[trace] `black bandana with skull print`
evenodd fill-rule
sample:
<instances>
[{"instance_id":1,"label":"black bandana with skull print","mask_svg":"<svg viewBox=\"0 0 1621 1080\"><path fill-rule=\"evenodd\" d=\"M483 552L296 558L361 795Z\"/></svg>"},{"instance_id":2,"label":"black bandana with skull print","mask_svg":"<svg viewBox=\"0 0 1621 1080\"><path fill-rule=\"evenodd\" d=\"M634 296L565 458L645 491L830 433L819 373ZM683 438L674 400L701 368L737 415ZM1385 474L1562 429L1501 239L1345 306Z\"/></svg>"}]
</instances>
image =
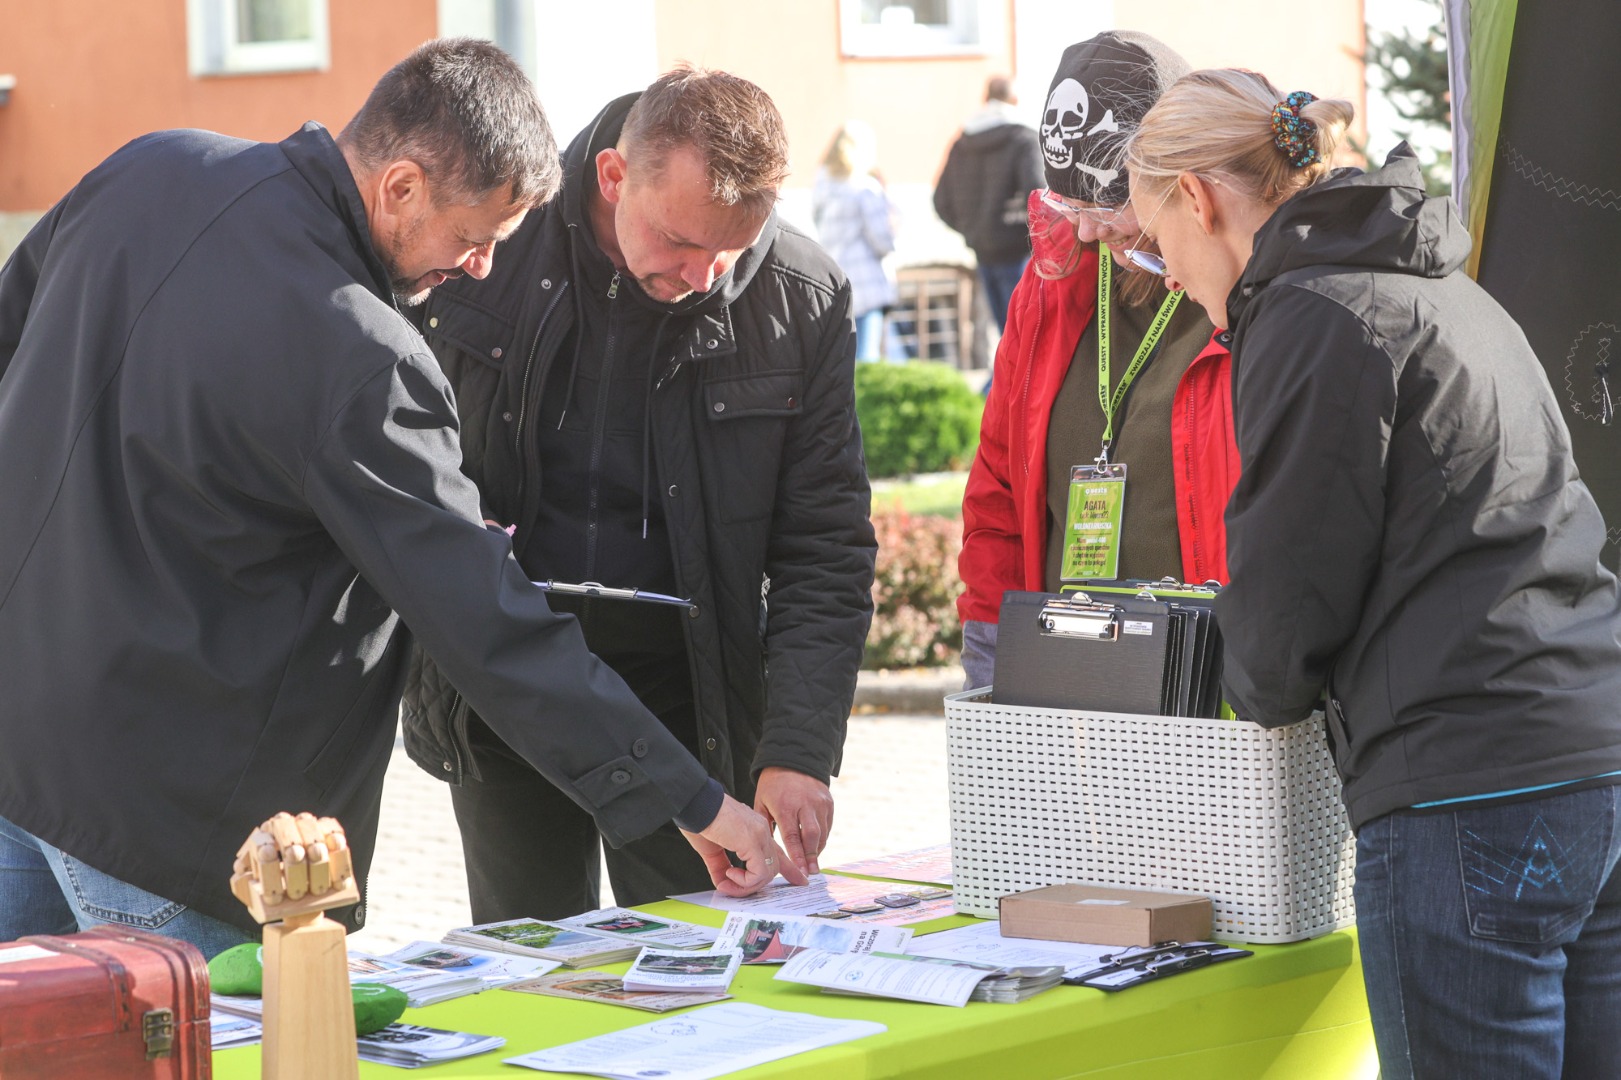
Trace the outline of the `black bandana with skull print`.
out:
<instances>
[{"instance_id":1,"label":"black bandana with skull print","mask_svg":"<svg viewBox=\"0 0 1621 1080\"><path fill-rule=\"evenodd\" d=\"M1140 32L1110 31L1066 48L1051 84L1040 126L1048 189L1062 195L1103 205L1124 205L1130 197L1121 154L1126 140L1161 93L1190 69L1185 61L1161 42Z\"/></svg>"}]
</instances>

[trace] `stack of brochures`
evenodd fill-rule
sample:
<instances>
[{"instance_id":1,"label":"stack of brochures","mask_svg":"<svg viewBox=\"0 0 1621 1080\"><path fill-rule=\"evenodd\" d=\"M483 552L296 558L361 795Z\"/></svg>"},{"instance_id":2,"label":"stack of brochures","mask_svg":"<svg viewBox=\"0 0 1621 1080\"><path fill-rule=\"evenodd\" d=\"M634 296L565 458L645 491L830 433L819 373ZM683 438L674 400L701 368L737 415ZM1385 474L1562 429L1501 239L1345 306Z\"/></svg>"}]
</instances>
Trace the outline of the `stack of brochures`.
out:
<instances>
[{"instance_id":1,"label":"stack of brochures","mask_svg":"<svg viewBox=\"0 0 1621 1080\"><path fill-rule=\"evenodd\" d=\"M742 961L742 953L736 949L719 949L701 952L682 950L659 950L643 948L622 980L623 989L632 992L692 992L725 995Z\"/></svg>"},{"instance_id":2,"label":"stack of brochures","mask_svg":"<svg viewBox=\"0 0 1621 1080\"><path fill-rule=\"evenodd\" d=\"M666 990L634 992L625 990L622 977L598 971L576 972L551 974L510 984L505 989L513 991L604 1003L658 1013L726 1000L728 994L680 992Z\"/></svg>"},{"instance_id":3,"label":"stack of brochures","mask_svg":"<svg viewBox=\"0 0 1621 1080\"><path fill-rule=\"evenodd\" d=\"M471 1056L501 1047L506 1043L503 1037L472 1034L402 1023L394 1023L373 1033L358 1037L358 1056L363 1060L400 1067L413 1068Z\"/></svg>"},{"instance_id":4,"label":"stack of brochures","mask_svg":"<svg viewBox=\"0 0 1621 1080\"><path fill-rule=\"evenodd\" d=\"M1064 968L1056 966L1010 968L930 957L895 954L834 954L809 950L792 957L775 977L780 980L817 986L827 993L882 997L960 1007L972 1000L1002 1003L1021 1001L1061 983Z\"/></svg>"},{"instance_id":5,"label":"stack of brochures","mask_svg":"<svg viewBox=\"0 0 1621 1080\"><path fill-rule=\"evenodd\" d=\"M405 993L409 1007L420 1008L483 990L485 985L478 975L451 970L439 970L397 962L380 956L353 951L348 954L348 968L351 982L386 985Z\"/></svg>"},{"instance_id":6,"label":"stack of brochures","mask_svg":"<svg viewBox=\"0 0 1621 1080\"><path fill-rule=\"evenodd\" d=\"M258 1021L229 1013L214 1011L210 1016L211 1048L216 1051L256 1043L262 1039L262 1026Z\"/></svg>"},{"instance_id":7,"label":"stack of brochures","mask_svg":"<svg viewBox=\"0 0 1621 1080\"><path fill-rule=\"evenodd\" d=\"M678 949L708 948L716 941L716 929L668 919L657 918L623 908L607 908L560 920L516 919L456 929L445 935L444 943L536 957L576 968L631 959L645 946Z\"/></svg>"},{"instance_id":8,"label":"stack of brochures","mask_svg":"<svg viewBox=\"0 0 1621 1080\"><path fill-rule=\"evenodd\" d=\"M421 969L455 974L459 977L473 977L479 983L470 992L503 986L512 982L545 974L559 965L556 961L434 942L415 941L391 953L383 955L380 959Z\"/></svg>"}]
</instances>

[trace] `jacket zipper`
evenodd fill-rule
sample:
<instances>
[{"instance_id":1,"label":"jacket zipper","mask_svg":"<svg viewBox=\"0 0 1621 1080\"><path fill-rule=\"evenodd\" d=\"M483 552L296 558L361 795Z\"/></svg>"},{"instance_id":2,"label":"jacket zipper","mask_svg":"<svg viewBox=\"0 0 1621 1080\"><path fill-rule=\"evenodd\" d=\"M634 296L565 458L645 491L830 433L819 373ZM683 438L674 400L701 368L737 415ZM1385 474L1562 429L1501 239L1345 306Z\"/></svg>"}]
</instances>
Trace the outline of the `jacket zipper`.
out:
<instances>
[{"instance_id":1,"label":"jacket zipper","mask_svg":"<svg viewBox=\"0 0 1621 1080\"><path fill-rule=\"evenodd\" d=\"M1038 295L1035 325L1029 337L1030 346L1026 359L1026 366L1021 394L1019 415L1027 421L1028 417L1030 387L1035 363L1036 350L1044 314L1045 282L1038 286ZM1021 439L1021 462L1025 478L1029 477L1029 447L1028 430L1025 431L1025 438Z\"/></svg>"},{"instance_id":2,"label":"jacket zipper","mask_svg":"<svg viewBox=\"0 0 1621 1080\"><path fill-rule=\"evenodd\" d=\"M592 429L588 477L587 546L585 565L585 580L593 580L600 527L600 475L607 417L610 401L612 371L616 358L615 354L617 331L617 305L610 303L608 312L607 329L603 352L603 362ZM613 301L617 298L620 276L616 270L611 280L606 295L608 300Z\"/></svg>"},{"instance_id":3,"label":"jacket zipper","mask_svg":"<svg viewBox=\"0 0 1621 1080\"><path fill-rule=\"evenodd\" d=\"M543 313L537 328L526 362L520 389L520 403L518 419L515 428L514 443L521 456L522 444L522 435L526 422L529 404L529 389L541 338L552 314L570 285L569 280L561 280L558 292Z\"/></svg>"}]
</instances>

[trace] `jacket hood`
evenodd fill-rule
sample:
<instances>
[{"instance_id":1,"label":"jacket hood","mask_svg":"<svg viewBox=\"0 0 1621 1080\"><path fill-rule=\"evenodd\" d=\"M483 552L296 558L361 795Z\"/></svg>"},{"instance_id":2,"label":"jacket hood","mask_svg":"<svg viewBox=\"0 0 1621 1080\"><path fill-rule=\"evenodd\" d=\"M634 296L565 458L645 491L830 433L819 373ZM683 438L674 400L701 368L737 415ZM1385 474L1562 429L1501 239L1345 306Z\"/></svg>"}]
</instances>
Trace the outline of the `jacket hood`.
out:
<instances>
[{"instance_id":1,"label":"jacket hood","mask_svg":"<svg viewBox=\"0 0 1621 1080\"><path fill-rule=\"evenodd\" d=\"M1018 107L1009 103L997 100L985 102L983 107L965 121L962 131L965 136L973 135L1009 125L1026 128L1033 131L1034 127L1024 119Z\"/></svg>"},{"instance_id":2,"label":"jacket hood","mask_svg":"<svg viewBox=\"0 0 1621 1080\"><path fill-rule=\"evenodd\" d=\"M1430 278L1442 278L1461 268L1471 248L1469 233L1446 198L1426 196L1423 178L1415 154L1405 142L1393 150L1380 170L1369 172L1353 169L1336 170L1329 179L1286 199L1256 234L1252 255L1227 302L1232 326L1252 296L1276 277L1294 270L1316 266L1337 266L1408 274Z\"/></svg>"},{"instance_id":3,"label":"jacket hood","mask_svg":"<svg viewBox=\"0 0 1621 1080\"><path fill-rule=\"evenodd\" d=\"M1014 122L998 122L993 126L983 127L972 131L965 127L960 141L962 146L978 154L995 155L1011 153L1025 140L1029 139L1033 129Z\"/></svg>"},{"instance_id":4,"label":"jacket hood","mask_svg":"<svg viewBox=\"0 0 1621 1080\"><path fill-rule=\"evenodd\" d=\"M606 265L610 262L597 244L587 213L587 200L595 175L594 160L599 151L617 144L628 111L641 94L640 90L613 100L599 112L592 122L573 139L563 156L562 214L580 258L600 260ZM748 286L775 240L780 225L777 213L773 209L755 243L744 251L730 270L715 281L708 292L691 295L676 303L664 303L647 296L628 274L622 280L630 285L627 293L641 304L663 313L681 315L711 312L734 302Z\"/></svg>"}]
</instances>

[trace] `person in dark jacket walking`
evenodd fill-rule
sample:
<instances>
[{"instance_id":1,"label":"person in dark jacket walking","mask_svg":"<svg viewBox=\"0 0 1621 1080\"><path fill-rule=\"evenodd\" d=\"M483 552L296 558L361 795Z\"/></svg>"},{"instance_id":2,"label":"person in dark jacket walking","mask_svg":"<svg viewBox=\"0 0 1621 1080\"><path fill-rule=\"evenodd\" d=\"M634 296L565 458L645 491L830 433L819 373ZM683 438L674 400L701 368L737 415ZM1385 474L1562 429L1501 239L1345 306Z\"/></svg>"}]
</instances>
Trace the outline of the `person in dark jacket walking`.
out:
<instances>
[{"instance_id":1,"label":"person in dark jacket walking","mask_svg":"<svg viewBox=\"0 0 1621 1080\"><path fill-rule=\"evenodd\" d=\"M387 73L337 140L313 122L281 143L255 143L197 131L164 131L132 142L90 173L36 226L0 272L0 541L0 941L114 922L190 939L209 955L260 933L228 887L235 851L262 820L283 809L339 818L364 885L412 634L506 739L621 843L678 820L724 892L749 892L782 871L797 878L760 816L726 796L521 573L506 535L483 525L477 492L461 473L452 393L424 342L398 311L450 278L486 276L495 246L559 185L556 148L528 78L504 53L484 41L431 41ZM364 920L364 903L333 913L353 929Z\"/></svg>"},{"instance_id":2,"label":"person in dark jacket walking","mask_svg":"<svg viewBox=\"0 0 1621 1080\"><path fill-rule=\"evenodd\" d=\"M813 873L834 817L828 781L837 771L870 613L875 543L854 404L851 288L830 257L773 212L787 144L776 107L758 86L725 73L680 69L608 105L565 152L562 196L529 219L505 246L501 270L436 292L424 311L426 336L457 392L466 472L478 485L490 521L513 530L518 561L533 579L653 591L691 605L552 594L554 606L577 617L589 645L729 790L774 821L795 864ZM403 712L408 752L430 773L451 782L476 920L567 914L595 906L600 895L599 827L535 770L428 652L410 682ZM606 853L615 901L631 904L707 887L707 874L672 829Z\"/></svg>"},{"instance_id":3,"label":"person in dark jacket walking","mask_svg":"<svg viewBox=\"0 0 1621 1080\"><path fill-rule=\"evenodd\" d=\"M1010 299L1030 256L1031 246L1026 227L1026 202L1031 192L1044 186L1043 161L1039 136L1034 128L1019 116L1012 80L1003 75L988 79L984 107L967 121L949 150L933 195L934 208L944 223L961 234L976 258L978 276L999 331L1005 330Z\"/></svg>"},{"instance_id":4,"label":"person in dark jacket walking","mask_svg":"<svg viewBox=\"0 0 1621 1080\"><path fill-rule=\"evenodd\" d=\"M1253 72L1210 71L1184 77L1146 117L1130 146L1133 205L1161 253L1169 287L1184 287L1233 338L1234 419L1243 472L1226 511L1231 582L1216 603L1225 641L1224 692L1240 717L1271 727L1302 721L1326 698L1327 729L1357 840L1356 902L1362 957L1383 1077L1621 1076L1621 713L1621 603L1616 580L1598 561L1605 526L1572 461L1569 435L1545 375L1516 324L1464 271L1469 236L1446 200L1427 197L1413 153L1399 146L1380 171L1328 170L1352 106L1298 92L1285 96Z\"/></svg>"}]
</instances>

